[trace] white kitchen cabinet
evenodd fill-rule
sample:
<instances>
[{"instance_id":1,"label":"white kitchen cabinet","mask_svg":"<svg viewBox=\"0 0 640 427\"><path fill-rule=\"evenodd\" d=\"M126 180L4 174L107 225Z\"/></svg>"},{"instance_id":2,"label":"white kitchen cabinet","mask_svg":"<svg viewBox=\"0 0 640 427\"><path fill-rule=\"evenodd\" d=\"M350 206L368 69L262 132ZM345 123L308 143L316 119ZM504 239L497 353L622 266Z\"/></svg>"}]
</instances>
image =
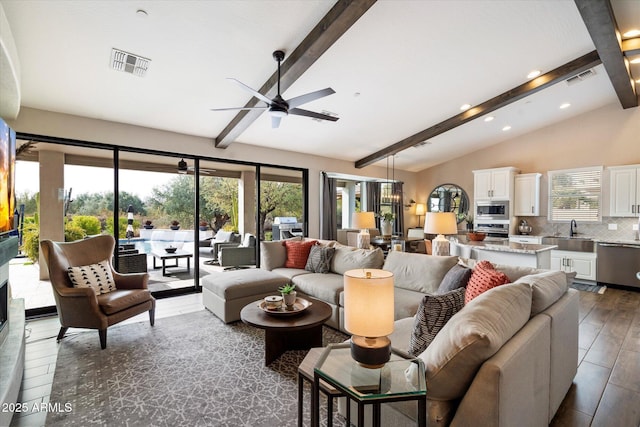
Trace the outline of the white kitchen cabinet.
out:
<instances>
[{"instance_id":1,"label":"white kitchen cabinet","mask_svg":"<svg viewBox=\"0 0 640 427\"><path fill-rule=\"evenodd\" d=\"M531 173L529 174L520 174L515 176L514 181L514 199L513 216L540 216L540 187L541 173Z\"/></svg>"},{"instance_id":2,"label":"white kitchen cabinet","mask_svg":"<svg viewBox=\"0 0 640 427\"><path fill-rule=\"evenodd\" d=\"M614 167L609 167L610 177L610 217L634 217L640 215L640 165L628 165L630 166Z\"/></svg>"},{"instance_id":3,"label":"white kitchen cabinet","mask_svg":"<svg viewBox=\"0 0 640 427\"><path fill-rule=\"evenodd\" d=\"M514 179L519 170L512 167L506 167L504 168L499 168L473 171L474 175L474 195L475 201L484 200L501 200L510 201L513 199Z\"/></svg>"},{"instance_id":4,"label":"white kitchen cabinet","mask_svg":"<svg viewBox=\"0 0 640 427\"><path fill-rule=\"evenodd\" d=\"M522 235L520 236L514 235L510 236L509 237L509 242L519 243L530 244L542 244L542 236L536 236Z\"/></svg>"},{"instance_id":5,"label":"white kitchen cabinet","mask_svg":"<svg viewBox=\"0 0 640 427\"><path fill-rule=\"evenodd\" d=\"M559 270L567 272L576 272L576 278L585 280L596 281L596 268L597 254L592 252L583 252L556 250L551 250L551 269L555 270Z\"/></svg>"}]
</instances>

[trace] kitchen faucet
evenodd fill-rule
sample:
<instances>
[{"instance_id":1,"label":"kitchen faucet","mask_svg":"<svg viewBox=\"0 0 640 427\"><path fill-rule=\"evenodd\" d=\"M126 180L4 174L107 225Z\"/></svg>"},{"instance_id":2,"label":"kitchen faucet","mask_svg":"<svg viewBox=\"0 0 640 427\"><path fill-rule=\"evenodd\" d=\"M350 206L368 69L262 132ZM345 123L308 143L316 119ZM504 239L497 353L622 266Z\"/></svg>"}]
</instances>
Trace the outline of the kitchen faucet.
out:
<instances>
[{"instance_id":1,"label":"kitchen faucet","mask_svg":"<svg viewBox=\"0 0 640 427\"><path fill-rule=\"evenodd\" d=\"M570 223L570 237L572 237L578 234L577 231L577 224L575 220L573 218ZM575 226L575 231L574 229Z\"/></svg>"}]
</instances>

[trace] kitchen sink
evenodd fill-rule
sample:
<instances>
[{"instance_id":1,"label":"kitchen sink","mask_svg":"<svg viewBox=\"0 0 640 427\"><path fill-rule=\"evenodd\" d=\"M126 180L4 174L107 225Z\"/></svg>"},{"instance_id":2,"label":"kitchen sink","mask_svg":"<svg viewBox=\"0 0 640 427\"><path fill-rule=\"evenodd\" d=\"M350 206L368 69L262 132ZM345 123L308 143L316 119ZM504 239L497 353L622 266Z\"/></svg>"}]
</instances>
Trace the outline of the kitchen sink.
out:
<instances>
[{"instance_id":1,"label":"kitchen sink","mask_svg":"<svg viewBox=\"0 0 640 427\"><path fill-rule=\"evenodd\" d=\"M542 238L542 244L551 245L557 245L559 250L573 251L582 252L594 252L594 243L593 239L585 237L572 237L550 236L546 236Z\"/></svg>"}]
</instances>

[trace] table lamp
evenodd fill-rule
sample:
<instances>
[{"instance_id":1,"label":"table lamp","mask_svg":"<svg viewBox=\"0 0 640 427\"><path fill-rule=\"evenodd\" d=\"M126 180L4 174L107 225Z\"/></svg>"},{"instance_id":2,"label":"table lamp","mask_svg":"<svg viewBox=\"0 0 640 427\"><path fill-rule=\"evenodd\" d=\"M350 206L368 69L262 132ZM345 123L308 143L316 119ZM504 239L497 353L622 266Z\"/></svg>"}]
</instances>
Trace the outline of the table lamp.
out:
<instances>
[{"instance_id":1,"label":"table lamp","mask_svg":"<svg viewBox=\"0 0 640 427\"><path fill-rule=\"evenodd\" d=\"M420 227L420 217L425 215L426 211L426 205L422 203L417 203L416 206L415 213L418 217L419 221L418 223L418 227Z\"/></svg>"},{"instance_id":2,"label":"table lamp","mask_svg":"<svg viewBox=\"0 0 640 427\"><path fill-rule=\"evenodd\" d=\"M391 352L391 342L387 336L394 331L394 286L393 273L377 269L357 269L344 272L344 319L345 329L352 334L351 341L351 356L362 366L368 368L379 368L389 361Z\"/></svg>"},{"instance_id":3,"label":"table lamp","mask_svg":"<svg viewBox=\"0 0 640 427\"><path fill-rule=\"evenodd\" d=\"M369 228L375 228L375 217L373 212L355 212L352 217L352 227L356 228L361 230L357 237L357 247L363 249L369 249L370 245L370 239Z\"/></svg>"},{"instance_id":4,"label":"table lamp","mask_svg":"<svg viewBox=\"0 0 640 427\"><path fill-rule=\"evenodd\" d=\"M447 256L450 254L449 245L449 241L443 236L446 234L457 234L457 223L455 215L453 212L427 212L425 221L424 232L430 234L437 234L437 236L432 242L432 251L433 255Z\"/></svg>"}]
</instances>

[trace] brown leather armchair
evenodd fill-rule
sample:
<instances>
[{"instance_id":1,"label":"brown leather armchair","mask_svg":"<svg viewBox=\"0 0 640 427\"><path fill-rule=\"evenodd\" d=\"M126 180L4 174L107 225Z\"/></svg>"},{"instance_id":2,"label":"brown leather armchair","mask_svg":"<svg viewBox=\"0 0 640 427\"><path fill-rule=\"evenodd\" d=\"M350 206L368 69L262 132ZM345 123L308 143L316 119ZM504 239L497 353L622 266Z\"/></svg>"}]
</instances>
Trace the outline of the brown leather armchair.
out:
<instances>
[{"instance_id":1,"label":"brown leather armchair","mask_svg":"<svg viewBox=\"0 0 640 427\"><path fill-rule=\"evenodd\" d=\"M113 325L148 310L151 325L154 326L155 314L155 300L147 288L149 277L147 273L120 274L114 270L111 261L116 241L112 236L102 235L68 243L54 242L50 240L41 241L42 252L47 263L61 326L57 339L61 341L69 327L98 329L102 349L106 349L107 328ZM117 289L111 292L97 295L93 288L74 288L68 274L68 267L84 266L97 263L105 260L109 260L114 281Z\"/></svg>"}]
</instances>

